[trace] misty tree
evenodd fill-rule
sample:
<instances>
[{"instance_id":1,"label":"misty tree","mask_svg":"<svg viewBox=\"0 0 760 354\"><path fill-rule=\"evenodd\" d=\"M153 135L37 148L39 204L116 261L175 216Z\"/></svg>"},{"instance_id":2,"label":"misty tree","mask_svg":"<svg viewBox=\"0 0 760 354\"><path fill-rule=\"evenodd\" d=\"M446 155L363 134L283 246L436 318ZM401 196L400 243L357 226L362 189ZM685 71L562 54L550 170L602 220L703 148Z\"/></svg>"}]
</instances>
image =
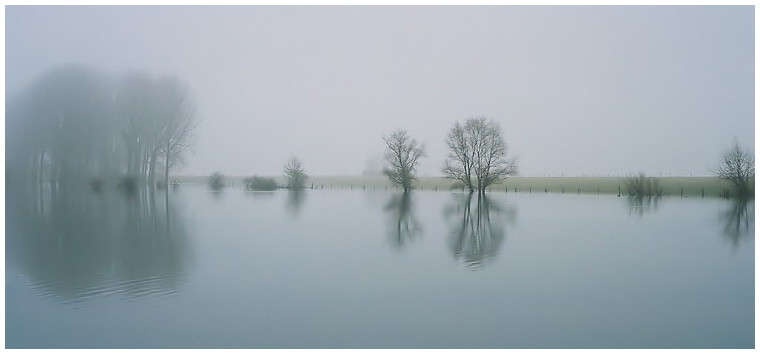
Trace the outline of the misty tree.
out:
<instances>
[{"instance_id":1,"label":"misty tree","mask_svg":"<svg viewBox=\"0 0 760 354\"><path fill-rule=\"evenodd\" d=\"M171 168L181 163L184 155L191 145L192 134L196 126L195 111L195 103L186 84L173 77L156 78L144 72L131 72L122 78L117 88L116 97L117 112L119 112L120 132L123 149L126 174L132 176L136 175L144 177L152 185L159 170L158 164L162 161L164 184L168 185L168 173Z\"/></svg>"},{"instance_id":2,"label":"misty tree","mask_svg":"<svg viewBox=\"0 0 760 354\"><path fill-rule=\"evenodd\" d=\"M16 160L17 165L12 167L27 177L23 179L40 182L44 178L50 181L53 188L62 185L67 185L74 180L90 174L100 173L113 167L113 159L107 146L112 139L112 117L109 104L108 81L104 76L97 72L79 65L67 65L47 71L26 90L14 99L9 105L12 109L7 117L7 126L20 135L8 140L8 149Z\"/></svg>"},{"instance_id":3,"label":"misty tree","mask_svg":"<svg viewBox=\"0 0 760 354\"><path fill-rule=\"evenodd\" d=\"M416 180L416 171L420 158L425 156L424 146L409 136L405 130L397 130L388 136L382 137L388 149L384 156L388 166L384 168L383 172L393 183L402 187L405 193L411 190L413 182Z\"/></svg>"},{"instance_id":4,"label":"misty tree","mask_svg":"<svg viewBox=\"0 0 760 354\"><path fill-rule=\"evenodd\" d=\"M507 145L503 138L500 125L493 120L487 121L485 117L468 118L463 125L457 122L448 134L446 142L448 148L448 152L443 171L447 177L458 181L468 188L471 194L476 190L480 193L484 193L489 186L500 181L509 176L516 174L517 170L514 158L507 158Z\"/></svg>"},{"instance_id":5,"label":"misty tree","mask_svg":"<svg viewBox=\"0 0 760 354\"><path fill-rule=\"evenodd\" d=\"M119 80L115 88L115 98L114 102L118 116L119 128L119 138L121 156L124 172L129 177L146 176L152 182L155 173L158 156L158 135L156 131L160 120L156 107L156 91L153 77L143 72L130 72Z\"/></svg>"},{"instance_id":6,"label":"misty tree","mask_svg":"<svg viewBox=\"0 0 760 354\"><path fill-rule=\"evenodd\" d=\"M182 161L182 157L190 147L192 134L195 127L195 105L187 86L175 77L156 78L148 73L135 72L119 77L109 76L81 65L66 65L54 68L44 73L25 90L11 97L6 96L7 157L11 180L37 183L47 181L55 189L59 186L68 186L85 179L126 174L129 179L139 181L147 180L151 185L163 169L164 179L168 183L168 170Z\"/></svg>"},{"instance_id":7,"label":"misty tree","mask_svg":"<svg viewBox=\"0 0 760 354\"><path fill-rule=\"evenodd\" d=\"M168 177L170 169L183 163L185 155L191 146L194 131L197 125L195 114L196 105L187 85L175 78L165 77L158 82L158 89L164 94L161 98L159 111L162 118L161 126L159 130L160 153L164 161L164 184L168 186Z\"/></svg>"},{"instance_id":8,"label":"misty tree","mask_svg":"<svg viewBox=\"0 0 760 354\"><path fill-rule=\"evenodd\" d=\"M301 160L297 157L293 156L287 162L283 169L283 174L286 180L288 188L296 190L303 188L305 184L308 177L302 164Z\"/></svg>"},{"instance_id":9,"label":"misty tree","mask_svg":"<svg viewBox=\"0 0 760 354\"><path fill-rule=\"evenodd\" d=\"M728 181L733 185L736 190L737 194L740 198L746 197L753 193L750 180L754 178L754 155L749 151L744 151L736 141L734 146L724 153L721 157L720 163L716 171L719 177Z\"/></svg>"}]
</instances>

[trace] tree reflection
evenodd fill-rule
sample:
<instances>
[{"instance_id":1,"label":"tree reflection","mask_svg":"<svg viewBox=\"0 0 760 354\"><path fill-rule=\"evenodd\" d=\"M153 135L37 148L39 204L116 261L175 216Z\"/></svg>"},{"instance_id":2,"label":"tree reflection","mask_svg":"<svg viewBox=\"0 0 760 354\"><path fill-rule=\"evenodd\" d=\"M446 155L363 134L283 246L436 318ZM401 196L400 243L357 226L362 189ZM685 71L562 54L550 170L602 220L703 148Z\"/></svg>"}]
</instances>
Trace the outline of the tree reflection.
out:
<instances>
[{"instance_id":1,"label":"tree reflection","mask_svg":"<svg viewBox=\"0 0 760 354\"><path fill-rule=\"evenodd\" d=\"M290 215L294 217L298 215L305 200L305 192L300 189L290 189L288 192L286 207Z\"/></svg>"},{"instance_id":2,"label":"tree reflection","mask_svg":"<svg viewBox=\"0 0 760 354\"><path fill-rule=\"evenodd\" d=\"M735 247L738 246L742 239L746 238L754 234L754 200L749 200L746 198L734 198L729 201L730 203L729 207L721 211L720 216L724 226L723 230L724 234L732 243Z\"/></svg>"},{"instance_id":3,"label":"tree reflection","mask_svg":"<svg viewBox=\"0 0 760 354\"><path fill-rule=\"evenodd\" d=\"M462 261L469 269L476 270L482 268L486 261L496 256L505 237L505 223L515 222L516 209L510 206L506 207L501 205L487 196L479 194L475 197L471 194L455 195L456 201L444 209L444 215L451 224L449 239L449 247L455 258ZM474 215L472 210L473 204L475 208Z\"/></svg>"},{"instance_id":4,"label":"tree reflection","mask_svg":"<svg viewBox=\"0 0 760 354\"><path fill-rule=\"evenodd\" d=\"M59 296L68 301L83 301L93 297L114 294L135 298L140 298L151 295L174 293L183 281L188 259L187 230L178 207L168 205L168 196L151 189L141 188L127 195L117 191L94 193L86 189L76 189L72 187L61 193L42 190L39 199L24 193L8 193L7 198L7 216L6 253L9 263L15 263L20 271L26 274L39 294Z\"/></svg>"},{"instance_id":5,"label":"tree reflection","mask_svg":"<svg viewBox=\"0 0 760 354\"><path fill-rule=\"evenodd\" d=\"M629 215L635 215L642 218L644 214L651 212L655 212L658 210L660 197L658 196L649 196L631 195L633 196L628 196L627 200L629 208Z\"/></svg>"},{"instance_id":6,"label":"tree reflection","mask_svg":"<svg viewBox=\"0 0 760 354\"><path fill-rule=\"evenodd\" d=\"M411 241L418 237L421 233L422 229L419 223L415 217L413 211L412 197L410 191L398 194L392 195L384 207L384 211L389 215L389 235L393 245L398 249L402 249Z\"/></svg>"}]
</instances>

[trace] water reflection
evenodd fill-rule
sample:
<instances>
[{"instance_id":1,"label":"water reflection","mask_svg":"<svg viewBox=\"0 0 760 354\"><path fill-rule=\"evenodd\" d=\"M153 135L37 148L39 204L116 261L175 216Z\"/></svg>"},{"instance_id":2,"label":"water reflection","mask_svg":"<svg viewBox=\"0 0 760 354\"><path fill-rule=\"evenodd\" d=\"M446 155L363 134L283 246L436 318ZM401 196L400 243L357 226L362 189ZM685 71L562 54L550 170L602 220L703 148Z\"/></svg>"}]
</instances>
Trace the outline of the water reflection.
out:
<instances>
[{"instance_id":1,"label":"water reflection","mask_svg":"<svg viewBox=\"0 0 760 354\"><path fill-rule=\"evenodd\" d=\"M659 205L660 197L656 196L629 196L627 200L629 208L629 215L635 215L642 218L645 214L652 212L657 212Z\"/></svg>"},{"instance_id":2,"label":"water reflection","mask_svg":"<svg viewBox=\"0 0 760 354\"><path fill-rule=\"evenodd\" d=\"M421 235L422 229L413 212L412 193L402 193L392 195L384 207L385 213L389 215L389 225L388 229L391 242L396 248L403 249L408 243Z\"/></svg>"},{"instance_id":3,"label":"water reflection","mask_svg":"<svg viewBox=\"0 0 760 354\"><path fill-rule=\"evenodd\" d=\"M37 293L44 296L55 296L63 298L64 302L77 302L100 296L118 294L133 299L154 295L172 295L184 280L188 261L188 241L187 230L179 206L173 205L167 194L150 189L139 188L128 193L111 189L96 194L87 189L66 188L55 193L41 189L33 193L12 193L7 194L6 257L12 268L27 275Z\"/></svg>"},{"instance_id":4,"label":"water reflection","mask_svg":"<svg viewBox=\"0 0 760 354\"><path fill-rule=\"evenodd\" d=\"M728 208L721 211L720 216L723 226L723 233L731 241L734 246L738 246L741 240L746 238L754 234L754 200L748 200L745 198L735 198L730 200Z\"/></svg>"},{"instance_id":5,"label":"water reflection","mask_svg":"<svg viewBox=\"0 0 760 354\"><path fill-rule=\"evenodd\" d=\"M512 206L504 206L489 197L484 195L460 194L454 194L456 201L444 208L444 216L451 223L449 241L450 250L456 259L462 261L469 269L476 270L481 269L486 261L493 258L497 255L505 237L505 224L514 222L516 215L516 209ZM473 203L475 209L473 214Z\"/></svg>"},{"instance_id":6,"label":"water reflection","mask_svg":"<svg viewBox=\"0 0 760 354\"><path fill-rule=\"evenodd\" d=\"M294 217L298 215L301 209L306 197L304 191L300 189L289 189L286 204L286 208L290 215Z\"/></svg>"}]
</instances>

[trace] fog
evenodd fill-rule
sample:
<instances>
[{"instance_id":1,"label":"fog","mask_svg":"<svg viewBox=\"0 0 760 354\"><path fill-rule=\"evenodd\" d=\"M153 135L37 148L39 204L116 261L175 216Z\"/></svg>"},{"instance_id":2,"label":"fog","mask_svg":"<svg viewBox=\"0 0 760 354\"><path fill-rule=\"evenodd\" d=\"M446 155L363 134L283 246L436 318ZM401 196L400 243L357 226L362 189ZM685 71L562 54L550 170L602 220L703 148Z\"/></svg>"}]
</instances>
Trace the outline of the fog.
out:
<instances>
[{"instance_id":1,"label":"fog","mask_svg":"<svg viewBox=\"0 0 760 354\"><path fill-rule=\"evenodd\" d=\"M6 6L5 11L6 102L22 96L52 70L74 64L108 78L121 78L135 72L158 78L177 78L193 93L197 123L191 152L172 174L205 175L218 171L228 175L279 175L290 156L299 157L309 175L358 175L384 153L382 136L400 128L425 145L427 157L420 161L421 175L441 175L446 153L445 137L455 122L478 115L499 121L511 155L516 157L521 175L583 176L643 172L653 175L711 175L722 152L735 142L754 151L754 10L753 6L561 7L343 7L174 7L86 7Z\"/></svg>"}]
</instances>

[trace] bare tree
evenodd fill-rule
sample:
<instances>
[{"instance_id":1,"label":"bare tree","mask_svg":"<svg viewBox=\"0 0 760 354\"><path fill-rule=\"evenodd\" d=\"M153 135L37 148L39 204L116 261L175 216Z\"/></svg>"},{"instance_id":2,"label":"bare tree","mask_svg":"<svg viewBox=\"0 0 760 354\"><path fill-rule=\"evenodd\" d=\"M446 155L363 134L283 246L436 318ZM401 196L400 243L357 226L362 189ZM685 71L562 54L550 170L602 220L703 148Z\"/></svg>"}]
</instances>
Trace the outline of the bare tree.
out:
<instances>
[{"instance_id":1,"label":"bare tree","mask_svg":"<svg viewBox=\"0 0 760 354\"><path fill-rule=\"evenodd\" d=\"M157 85L164 96L160 101L159 114L162 119L158 137L159 145L159 151L164 161L164 184L168 187L168 177L170 169L181 164L185 155L192 145L193 134L197 124L195 116L196 106L195 101L191 95L188 87L182 82L174 78L168 77L160 80Z\"/></svg>"},{"instance_id":2,"label":"bare tree","mask_svg":"<svg viewBox=\"0 0 760 354\"><path fill-rule=\"evenodd\" d=\"M415 139L411 138L405 130L397 130L390 135L383 138L388 150L385 154L385 159L389 166L383 169L383 173L394 183L401 186L405 193L412 189L412 184L416 179L416 170L420 158L425 156L424 145L418 143Z\"/></svg>"},{"instance_id":3,"label":"bare tree","mask_svg":"<svg viewBox=\"0 0 760 354\"><path fill-rule=\"evenodd\" d=\"M305 184L308 177L302 165L301 161L298 157L292 156L288 161L284 167L283 173L285 178L286 178L288 187L295 190L303 188Z\"/></svg>"},{"instance_id":4,"label":"bare tree","mask_svg":"<svg viewBox=\"0 0 760 354\"><path fill-rule=\"evenodd\" d=\"M447 177L460 181L472 194L476 188L479 193L484 193L491 184L496 183L509 176L516 174L517 170L514 158L507 158L507 145L503 138L500 125L493 120L487 121L485 117L468 118L463 126L458 121L449 134L446 141L449 151L445 164L444 171Z\"/></svg>"},{"instance_id":5,"label":"bare tree","mask_svg":"<svg viewBox=\"0 0 760 354\"><path fill-rule=\"evenodd\" d=\"M474 192L474 186L472 180L472 174L474 159L474 150L471 146L468 133L461 124L457 121L448 136L446 141L449 151L447 158L445 162L444 172L448 178L460 181L464 186L468 187L470 193Z\"/></svg>"},{"instance_id":6,"label":"bare tree","mask_svg":"<svg viewBox=\"0 0 760 354\"><path fill-rule=\"evenodd\" d=\"M750 179L754 179L754 156L748 151L742 150L737 141L732 148L727 151L722 155L721 160L716 172L720 178L727 180L732 183L735 188L739 197L742 198L749 196L753 191L751 189Z\"/></svg>"}]
</instances>

